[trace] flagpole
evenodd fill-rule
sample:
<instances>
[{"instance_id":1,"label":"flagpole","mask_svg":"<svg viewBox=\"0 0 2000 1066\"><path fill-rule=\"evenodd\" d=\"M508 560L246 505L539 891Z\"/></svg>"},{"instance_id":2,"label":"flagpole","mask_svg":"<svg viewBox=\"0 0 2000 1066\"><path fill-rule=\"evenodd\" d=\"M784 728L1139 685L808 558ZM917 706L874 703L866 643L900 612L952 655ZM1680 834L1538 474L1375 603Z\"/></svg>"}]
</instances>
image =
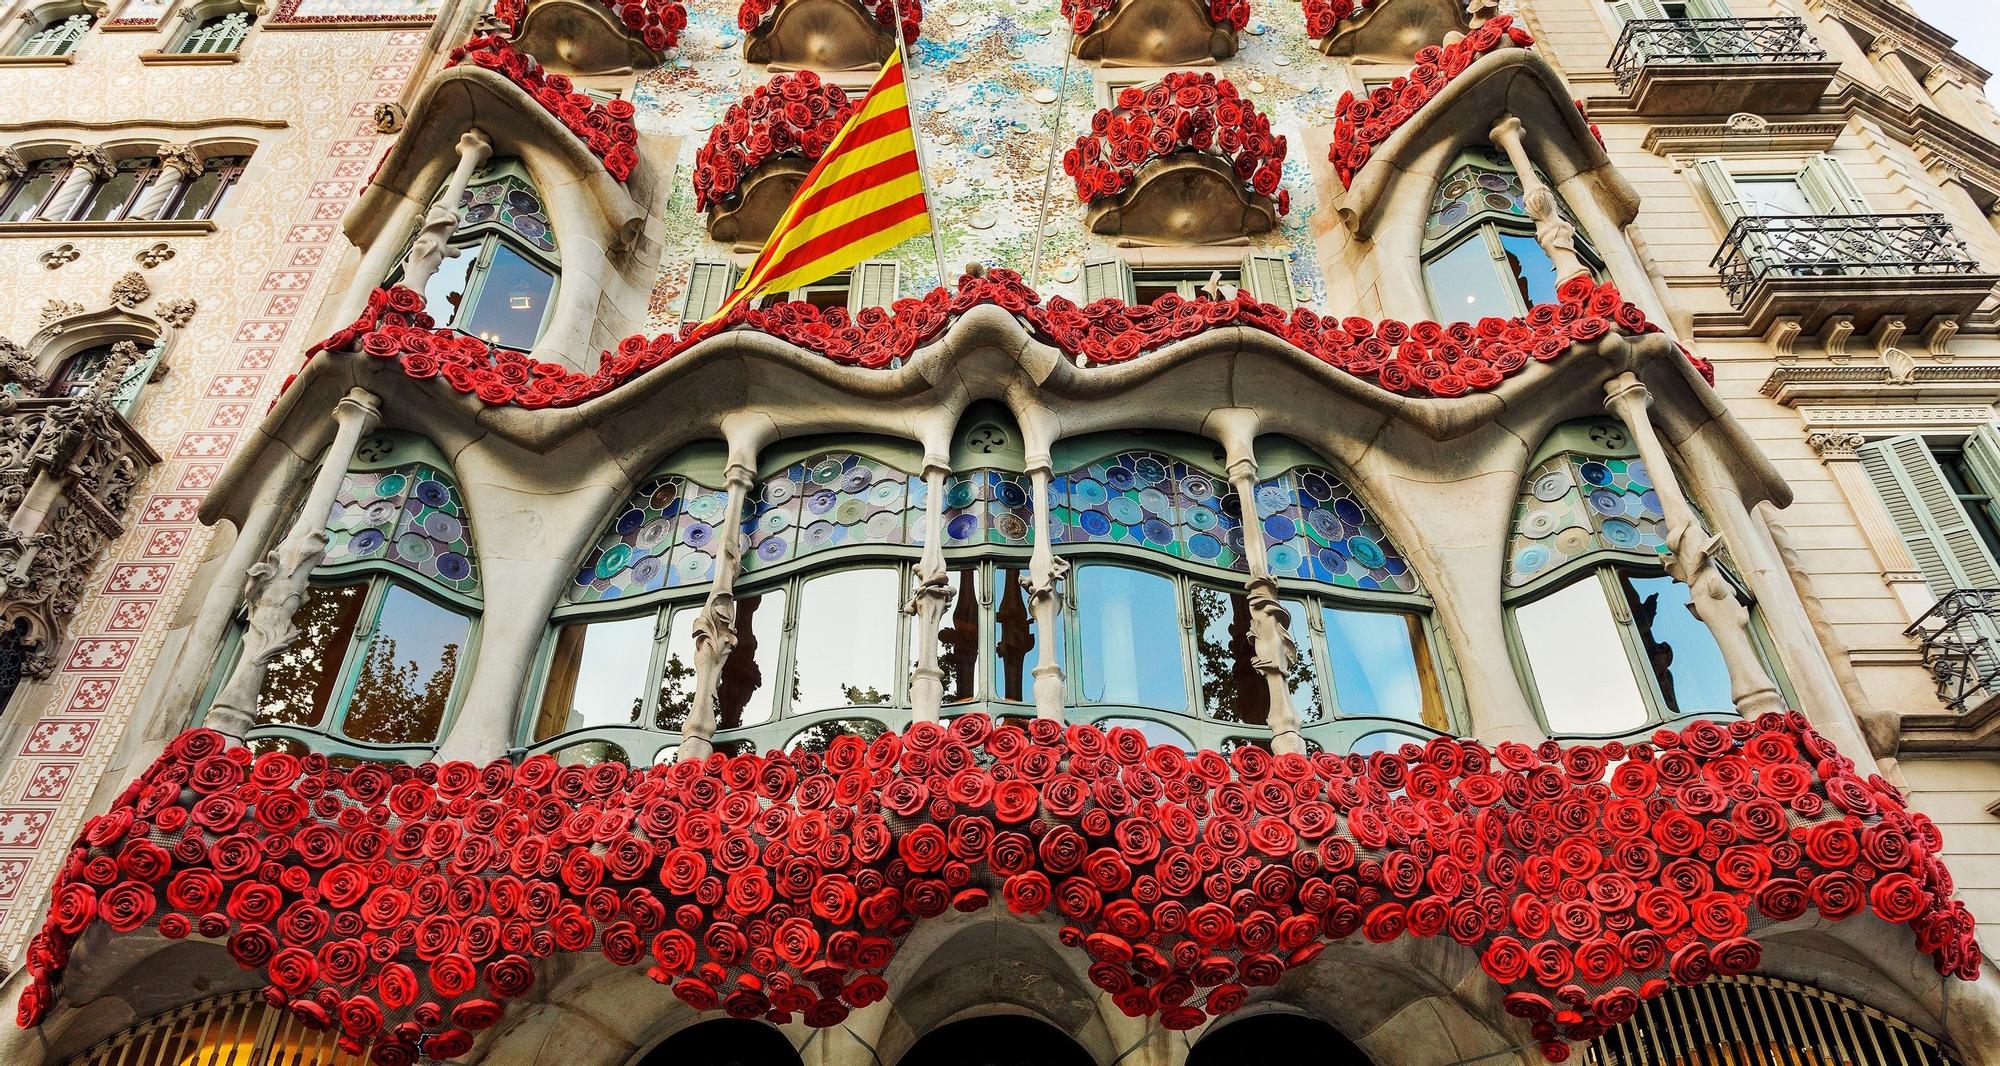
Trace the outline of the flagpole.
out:
<instances>
[{"instance_id":1,"label":"flagpole","mask_svg":"<svg viewBox=\"0 0 2000 1066\"><path fill-rule=\"evenodd\" d=\"M1075 29L1071 24L1056 97L1056 115L1047 162L1030 268L1027 278L1028 288L1039 292L1039 274L1051 203L1052 187L1066 114L1067 75L1074 55L1075 41Z\"/></svg>"},{"instance_id":2,"label":"flagpole","mask_svg":"<svg viewBox=\"0 0 2000 1066\"><path fill-rule=\"evenodd\" d=\"M905 46L901 0L891 0L896 24L893 34L895 48L902 53L906 100L911 119L911 134L917 157L919 180L924 192L926 206L931 216L931 235L940 288L947 289L951 287L945 275L943 246L940 225L940 217L929 189L927 173L927 157L915 111L918 98L914 85L912 53Z\"/></svg>"}]
</instances>

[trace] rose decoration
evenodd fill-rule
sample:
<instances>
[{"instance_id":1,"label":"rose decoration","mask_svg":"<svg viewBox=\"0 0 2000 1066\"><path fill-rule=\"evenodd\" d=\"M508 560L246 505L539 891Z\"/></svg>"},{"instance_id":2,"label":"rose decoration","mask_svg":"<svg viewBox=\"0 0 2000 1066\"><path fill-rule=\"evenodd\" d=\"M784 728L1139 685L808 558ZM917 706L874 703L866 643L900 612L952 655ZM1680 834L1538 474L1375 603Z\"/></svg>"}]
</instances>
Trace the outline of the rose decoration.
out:
<instances>
[{"instance_id":1,"label":"rose decoration","mask_svg":"<svg viewBox=\"0 0 2000 1066\"><path fill-rule=\"evenodd\" d=\"M742 0L738 13L738 27L746 33L754 32L773 19L785 0ZM896 28L896 3L892 0L853 0L884 29L892 31ZM902 13L901 36L904 43L913 43L919 36L922 19L921 0L901 0Z\"/></svg>"},{"instance_id":2,"label":"rose decoration","mask_svg":"<svg viewBox=\"0 0 2000 1066\"><path fill-rule=\"evenodd\" d=\"M1530 47L1535 41L1527 31L1514 25L1512 15L1489 19L1478 29L1451 45L1427 47L1417 53L1415 67L1407 74L1363 96L1345 93L1337 105L1335 133L1329 156L1343 185L1351 187L1354 177L1370 159L1375 145L1382 143L1478 59L1505 46Z\"/></svg>"},{"instance_id":3,"label":"rose decoration","mask_svg":"<svg viewBox=\"0 0 2000 1066\"><path fill-rule=\"evenodd\" d=\"M1290 195L1281 185L1287 138L1272 133L1270 122L1228 79L1218 79L1213 73L1174 72L1149 88L1128 87L1120 91L1115 108L1100 109L1091 119L1091 127L1063 157L1064 170L1074 181L1080 201L1087 203L1118 194L1131 184L1138 168L1147 162L1185 152L1211 153L1227 163L1245 186L1259 195L1274 198L1280 215L1289 213Z\"/></svg>"},{"instance_id":4,"label":"rose decoration","mask_svg":"<svg viewBox=\"0 0 2000 1066\"><path fill-rule=\"evenodd\" d=\"M628 180L637 163L637 134L632 103L625 100L599 101L577 90L566 76L547 73L533 57L517 51L504 36L482 33L451 52L446 67L469 63L501 74L523 89L570 130L602 161L608 173L621 182Z\"/></svg>"},{"instance_id":5,"label":"rose decoration","mask_svg":"<svg viewBox=\"0 0 2000 1066\"><path fill-rule=\"evenodd\" d=\"M678 43L680 35L688 26L688 15L684 0L597 0L617 17L626 30L639 38L654 53L663 53ZM496 0L494 15L516 34L526 13L527 0Z\"/></svg>"},{"instance_id":6,"label":"rose decoration","mask_svg":"<svg viewBox=\"0 0 2000 1066\"><path fill-rule=\"evenodd\" d=\"M787 155L817 161L858 105L840 86L821 80L812 70L778 75L729 108L697 154L692 179L698 210L707 211L732 199L743 180L766 161Z\"/></svg>"},{"instance_id":7,"label":"rose decoration","mask_svg":"<svg viewBox=\"0 0 2000 1066\"><path fill-rule=\"evenodd\" d=\"M1308 36L1315 38L1330 37L1338 29L1338 24L1378 5L1383 0L1303 0L1303 11L1306 21Z\"/></svg>"},{"instance_id":8,"label":"rose decoration","mask_svg":"<svg viewBox=\"0 0 2000 1066\"><path fill-rule=\"evenodd\" d=\"M1062 0L1061 11L1079 37L1089 33L1096 24L1116 7L1118 0ZM1208 0L1209 19L1214 25L1240 31L1249 24L1249 0Z\"/></svg>"},{"instance_id":9,"label":"rose decoration","mask_svg":"<svg viewBox=\"0 0 2000 1066\"><path fill-rule=\"evenodd\" d=\"M994 905L1058 924L1057 940L1087 958L1089 978L1129 1014L1183 1030L1244 1007L1335 940L1449 936L1468 948L1546 1057L1557 1062L1671 987L1758 969L1761 929L1815 912L1830 921L1864 912L1909 929L1941 973L1972 980L1981 964L1970 915L1952 896L1938 828L1879 777L1865 778L1797 713L1660 731L1640 744L1498 746L1444 736L1363 757L1151 748L1137 731L1038 720L1014 726L971 713L872 740L841 736L825 750L736 755L651 767L559 765L547 754L514 763L334 767L324 755L253 754L201 729L180 736L108 812L87 822L59 876L46 922L29 946L20 1024L44 1020L74 944L99 922L115 933L220 939L240 966L262 973L267 1000L381 1065L460 1056L535 986L538 959L589 950L646 973L694 1009L824 1028L895 992L883 975L917 922ZM315 797L309 813L283 829L250 819L161 830L161 813L223 799L251 807L288 794ZM1840 794L1813 816L1794 812L1775 840L1737 811L1768 802L1758 782L1780 767L1808 774L1810 795ZM338 827L336 847L309 860L296 841ZM1603 774L1617 760L1658 772Z\"/></svg>"}]
</instances>

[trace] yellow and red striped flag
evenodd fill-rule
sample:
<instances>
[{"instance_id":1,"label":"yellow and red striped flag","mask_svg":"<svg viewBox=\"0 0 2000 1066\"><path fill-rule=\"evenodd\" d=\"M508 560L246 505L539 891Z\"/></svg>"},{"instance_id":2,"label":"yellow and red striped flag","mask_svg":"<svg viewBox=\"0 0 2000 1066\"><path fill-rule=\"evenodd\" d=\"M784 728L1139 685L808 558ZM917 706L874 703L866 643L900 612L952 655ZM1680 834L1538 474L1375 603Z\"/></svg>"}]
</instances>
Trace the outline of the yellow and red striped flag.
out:
<instances>
[{"instance_id":1,"label":"yellow and red striped flag","mask_svg":"<svg viewBox=\"0 0 2000 1066\"><path fill-rule=\"evenodd\" d=\"M900 46L892 53L860 105L823 153L772 230L770 237L727 300L702 326L719 322L739 306L771 292L785 291L818 281L931 229L907 94Z\"/></svg>"}]
</instances>

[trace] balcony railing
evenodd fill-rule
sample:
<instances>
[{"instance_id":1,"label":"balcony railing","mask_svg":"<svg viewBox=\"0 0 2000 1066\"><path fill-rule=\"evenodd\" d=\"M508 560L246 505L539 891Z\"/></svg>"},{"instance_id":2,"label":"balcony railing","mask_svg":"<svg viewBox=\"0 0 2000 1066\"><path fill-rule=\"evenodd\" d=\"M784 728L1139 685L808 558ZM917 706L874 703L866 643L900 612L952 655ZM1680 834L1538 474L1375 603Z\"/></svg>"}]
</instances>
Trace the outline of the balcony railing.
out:
<instances>
[{"instance_id":1,"label":"balcony railing","mask_svg":"<svg viewBox=\"0 0 2000 1066\"><path fill-rule=\"evenodd\" d=\"M1629 92L1645 68L1657 65L1699 65L1808 63L1826 61L1827 53L1809 33L1802 18L1759 18L1755 19L1701 19L1641 20L1627 23L1613 54L1611 65L1621 90Z\"/></svg>"},{"instance_id":2,"label":"balcony railing","mask_svg":"<svg viewBox=\"0 0 2000 1066\"><path fill-rule=\"evenodd\" d=\"M1958 589L1948 593L1906 629L1906 635L1918 639L1924 663L1933 678L1939 699L1953 712L1962 712L2000 691L2000 588Z\"/></svg>"},{"instance_id":3,"label":"balcony railing","mask_svg":"<svg viewBox=\"0 0 2000 1066\"><path fill-rule=\"evenodd\" d=\"M1979 266L1943 215L1930 214L1840 216L1751 216L1740 219L1732 228L1713 262L1734 307L1743 308L1758 284L1778 278L1865 277L1899 278L1977 274Z\"/></svg>"}]
</instances>

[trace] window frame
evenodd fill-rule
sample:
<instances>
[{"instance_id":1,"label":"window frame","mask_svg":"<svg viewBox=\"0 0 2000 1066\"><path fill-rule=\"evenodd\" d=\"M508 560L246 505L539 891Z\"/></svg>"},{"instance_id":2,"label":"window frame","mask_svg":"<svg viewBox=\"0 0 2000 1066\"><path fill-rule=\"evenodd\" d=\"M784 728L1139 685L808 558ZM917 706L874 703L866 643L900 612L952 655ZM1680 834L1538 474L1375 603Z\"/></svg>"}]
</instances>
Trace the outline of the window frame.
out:
<instances>
[{"instance_id":1,"label":"window frame","mask_svg":"<svg viewBox=\"0 0 2000 1066\"><path fill-rule=\"evenodd\" d=\"M1431 189L1430 205L1419 228L1419 267L1430 312L1440 322L1467 321L1442 305L1432 268L1476 239L1484 239L1494 274L1517 316L1526 315L1534 306L1506 268L1508 254L1502 237L1522 237L1540 246L1536 220L1491 209L1472 213L1433 239L1428 234L1443 185L1462 170L1473 167L1506 174L1515 182L1523 181L1517 170L1495 149L1490 154L1473 147L1454 156ZM1594 278L1603 279L1607 266L1592 246L1588 234L1553 187L1535 168L1555 200L1560 217L1575 227L1575 251L1578 259ZM1552 276L1550 286L1558 285L1564 278ZM1484 157L1477 160L1470 158L1476 153Z\"/></svg>"},{"instance_id":2,"label":"window frame","mask_svg":"<svg viewBox=\"0 0 2000 1066\"><path fill-rule=\"evenodd\" d=\"M458 323L459 318L474 313L479 306L501 244L549 276L551 283L533 340L524 347L489 341L493 347L524 353L532 351L546 334L561 296L564 272L561 256L561 242L553 220L549 220L549 236L556 249L553 255L532 247L497 216L468 224L464 220L467 203L456 205L459 221L446 246L460 257L471 256L462 303L448 315L429 309L439 326L477 337ZM514 156L490 160L476 173L464 196L469 198L480 186L500 182L510 172L526 182L547 217L549 204L525 164ZM381 282L385 287L404 283L410 253L422 231L420 226L412 230L394 267ZM217 200L240 179L240 172L218 190ZM437 204L447 190L441 188L431 202Z\"/></svg>"},{"instance_id":3,"label":"window frame","mask_svg":"<svg viewBox=\"0 0 2000 1066\"><path fill-rule=\"evenodd\" d=\"M20 225L37 221L43 210L63 184L74 165L58 156L29 162L27 170L8 183L4 192L0 192L0 224ZM55 175L53 183L36 201L27 219L18 220L4 218L13 210L15 197L42 173Z\"/></svg>"},{"instance_id":4,"label":"window frame","mask_svg":"<svg viewBox=\"0 0 2000 1066\"><path fill-rule=\"evenodd\" d=\"M35 21L12 43L6 55L22 59L57 59L73 56L80 47L83 39L99 22L99 17L86 9L74 9ZM85 20L83 26L72 34L57 34L47 39L60 42L63 46L56 50L29 51L42 36L67 28L76 18Z\"/></svg>"},{"instance_id":5,"label":"window frame","mask_svg":"<svg viewBox=\"0 0 2000 1066\"><path fill-rule=\"evenodd\" d=\"M185 219L177 217L185 202L185 198L200 177L184 178L163 206L158 221L211 221L224 202L230 191L239 184L250 161L250 154L239 156L220 156L203 161L205 173L219 169L223 176L212 196L193 216Z\"/></svg>"},{"instance_id":6,"label":"window frame","mask_svg":"<svg viewBox=\"0 0 2000 1066\"><path fill-rule=\"evenodd\" d=\"M167 55L216 57L225 59L240 56L252 31L260 25L259 15L252 4L232 2L214 6L203 12L188 11L187 27L174 34L162 52ZM194 46L197 40L205 34L220 39L218 31L232 18L242 18L242 31L227 48L215 48Z\"/></svg>"}]
</instances>

